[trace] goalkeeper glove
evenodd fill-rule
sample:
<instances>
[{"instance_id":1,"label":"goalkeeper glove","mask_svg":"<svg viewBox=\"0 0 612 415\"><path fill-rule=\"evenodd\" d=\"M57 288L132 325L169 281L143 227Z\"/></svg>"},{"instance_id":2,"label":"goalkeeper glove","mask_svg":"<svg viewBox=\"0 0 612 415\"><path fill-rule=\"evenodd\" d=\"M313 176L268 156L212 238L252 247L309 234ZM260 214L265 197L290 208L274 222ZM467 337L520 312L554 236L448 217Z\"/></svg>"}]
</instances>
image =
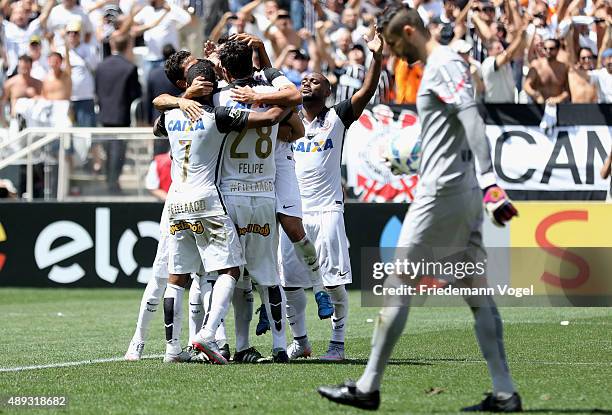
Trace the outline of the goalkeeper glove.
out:
<instances>
[{"instance_id":1,"label":"goalkeeper glove","mask_svg":"<svg viewBox=\"0 0 612 415\"><path fill-rule=\"evenodd\" d=\"M483 203L488 214L494 224L501 227L505 226L505 223L511 220L514 216L518 216L518 212L503 189L496 185L493 185L486 188L483 199Z\"/></svg>"}]
</instances>

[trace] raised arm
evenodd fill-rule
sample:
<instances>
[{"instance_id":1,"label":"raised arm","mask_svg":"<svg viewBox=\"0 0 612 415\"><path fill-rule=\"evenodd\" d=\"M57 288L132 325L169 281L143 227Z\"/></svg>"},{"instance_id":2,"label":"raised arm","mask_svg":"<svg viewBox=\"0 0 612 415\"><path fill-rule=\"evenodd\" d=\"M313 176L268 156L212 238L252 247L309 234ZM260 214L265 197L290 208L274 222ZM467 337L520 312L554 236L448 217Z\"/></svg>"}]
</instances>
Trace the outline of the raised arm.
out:
<instances>
[{"instance_id":1,"label":"raised arm","mask_svg":"<svg viewBox=\"0 0 612 415\"><path fill-rule=\"evenodd\" d=\"M527 35L525 30L521 30L514 38L506 50L501 53L495 57L495 64L497 68L499 68L504 65L512 61L518 52L523 50L526 42Z\"/></svg>"},{"instance_id":2,"label":"raised arm","mask_svg":"<svg viewBox=\"0 0 612 415\"><path fill-rule=\"evenodd\" d=\"M373 58L367 72L361 89L360 89L351 97L351 104L353 108L353 112L356 118L360 116L368 103L373 96L377 89L382 67L384 42L382 33L377 30L371 40L365 39L368 43L367 44L368 49L373 52Z\"/></svg>"},{"instance_id":3,"label":"raised arm","mask_svg":"<svg viewBox=\"0 0 612 415\"><path fill-rule=\"evenodd\" d=\"M523 86L524 91L537 103L542 104L544 103L544 99L541 93L536 90L537 76L537 70L532 66L529 70Z\"/></svg>"}]
</instances>

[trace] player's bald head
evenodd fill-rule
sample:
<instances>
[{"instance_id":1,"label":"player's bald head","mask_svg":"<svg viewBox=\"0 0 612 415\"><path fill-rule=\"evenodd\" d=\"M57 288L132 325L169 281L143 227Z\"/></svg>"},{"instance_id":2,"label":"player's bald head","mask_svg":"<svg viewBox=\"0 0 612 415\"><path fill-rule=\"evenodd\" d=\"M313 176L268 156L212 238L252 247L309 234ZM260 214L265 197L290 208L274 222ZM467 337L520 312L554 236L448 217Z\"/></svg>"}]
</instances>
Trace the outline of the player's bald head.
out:
<instances>
[{"instance_id":1,"label":"player's bald head","mask_svg":"<svg viewBox=\"0 0 612 415\"><path fill-rule=\"evenodd\" d=\"M331 90L331 86L330 82L322 73L318 72L312 72L311 75L312 76L317 79L323 84L330 90Z\"/></svg>"}]
</instances>

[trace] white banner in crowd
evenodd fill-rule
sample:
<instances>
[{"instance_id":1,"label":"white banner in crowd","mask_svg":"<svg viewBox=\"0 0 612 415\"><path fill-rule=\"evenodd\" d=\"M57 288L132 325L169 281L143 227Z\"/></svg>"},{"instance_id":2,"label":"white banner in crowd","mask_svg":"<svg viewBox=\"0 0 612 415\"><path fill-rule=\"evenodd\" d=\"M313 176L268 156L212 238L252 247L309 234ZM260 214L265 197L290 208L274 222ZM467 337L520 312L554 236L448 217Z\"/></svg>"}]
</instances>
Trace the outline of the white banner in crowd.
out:
<instances>
[{"instance_id":1,"label":"white banner in crowd","mask_svg":"<svg viewBox=\"0 0 612 415\"><path fill-rule=\"evenodd\" d=\"M561 127L553 129L548 136L536 126L498 126L488 125L486 133L490 143L496 172L499 184L506 189L513 190L558 191L607 191L610 185L608 180L601 179L599 172L611 148L612 143L610 126L587 126Z\"/></svg>"},{"instance_id":2,"label":"white banner in crowd","mask_svg":"<svg viewBox=\"0 0 612 415\"><path fill-rule=\"evenodd\" d=\"M612 146L611 126L582 126L553 128L547 136L538 126L509 125L505 126L487 125L486 133L491 145L491 154L499 184L508 190L543 191L608 191L609 181L600 178L599 172ZM416 176L394 176L383 163L382 155L388 139L396 134L408 135L418 133L416 113L408 109L401 110L399 117L395 118L392 109L385 105L378 105L370 110L365 110L359 121L348 130L344 147L343 161L347 170L347 184L361 201L374 202L412 202L418 180Z\"/></svg>"},{"instance_id":3,"label":"white banner in crowd","mask_svg":"<svg viewBox=\"0 0 612 415\"><path fill-rule=\"evenodd\" d=\"M417 117L416 112L406 109L402 110L398 118L394 120L394 114L390 107L383 105L376 105L371 111L365 110L358 122L354 123L348 131L345 140L343 156L343 161L347 169L347 184L361 201L374 202L409 202L413 200L418 176L398 176L392 175L387 167L383 164L382 155L389 138L396 134L418 134Z\"/></svg>"}]
</instances>

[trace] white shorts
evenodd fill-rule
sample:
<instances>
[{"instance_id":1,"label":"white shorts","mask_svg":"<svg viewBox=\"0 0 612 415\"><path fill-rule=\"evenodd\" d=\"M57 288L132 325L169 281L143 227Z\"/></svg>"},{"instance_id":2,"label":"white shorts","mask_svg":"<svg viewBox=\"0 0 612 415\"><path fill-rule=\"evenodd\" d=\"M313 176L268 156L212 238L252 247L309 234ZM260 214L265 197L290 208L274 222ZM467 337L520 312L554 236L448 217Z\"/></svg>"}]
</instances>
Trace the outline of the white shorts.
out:
<instances>
[{"instance_id":1,"label":"white shorts","mask_svg":"<svg viewBox=\"0 0 612 415\"><path fill-rule=\"evenodd\" d=\"M277 266L277 257L278 237L276 220L275 199L265 197L225 195L224 198L229 216L235 224L238 230L239 240L244 252L246 263L245 267L248 274L256 283L262 286L272 286L280 284ZM239 288L251 287L247 277L239 280Z\"/></svg>"},{"instance_id":2,"label":"white shorts","mask_svg":"<svg viewBox=\"0 0 612 415\"><path fill-rule=\"evenodd\" d=\"M167 209L167 205L165 202L160 221L160 237L158 242L156 255L152 267L154 278L163 279L168 279L168 259L169 253L168 249L169 239L169 227Z\"/></svg>"},{"instance_id":3,"label":"white shorts","mask_svg":"<svg viewBox=\"0 0 612 415\"><path fill-rule=\"evenodd\" d=\"M173 274L185 274L202 272L202 265L206 272L210 272L240 266L245 262L234 225L228 215L216 215L215 216L203 217L186 220L175 220L169 221L169 258L168 271Z\"/></svg>"},{"instance_id":4,"label":"white shorts","mask_svg":"<svg viewBox=\"0 0 612 415\"><path fill-rule=\"evenodd\" d=\"M315 246L320 266L324 286L334 286L352 283L352 275L349 254L349 246L344 224L343 212L337 211L327 211L325 212L306 212L303 216L303 223L306 234ZM280 248L282 259L280 268L282 285L286 287L300 287L307 288L312 285L309 275L309 271L305 264L297 257L292 243L281 229Z\"/></svg>"},{"instance_id":5,"label":"white shorts","mask_svg":"<svg viewBox=\"0 0 612 415\"><path fill-rule=\"evenodd\" d=\"M302 218L302 214L301 195L300 197L299 187L295 171L295 161L293 157L293 152L289 143L278 140L275 152L276 173L275 178L276 202L276 212L289 216Z\"/></svg>"}]
</instances>

